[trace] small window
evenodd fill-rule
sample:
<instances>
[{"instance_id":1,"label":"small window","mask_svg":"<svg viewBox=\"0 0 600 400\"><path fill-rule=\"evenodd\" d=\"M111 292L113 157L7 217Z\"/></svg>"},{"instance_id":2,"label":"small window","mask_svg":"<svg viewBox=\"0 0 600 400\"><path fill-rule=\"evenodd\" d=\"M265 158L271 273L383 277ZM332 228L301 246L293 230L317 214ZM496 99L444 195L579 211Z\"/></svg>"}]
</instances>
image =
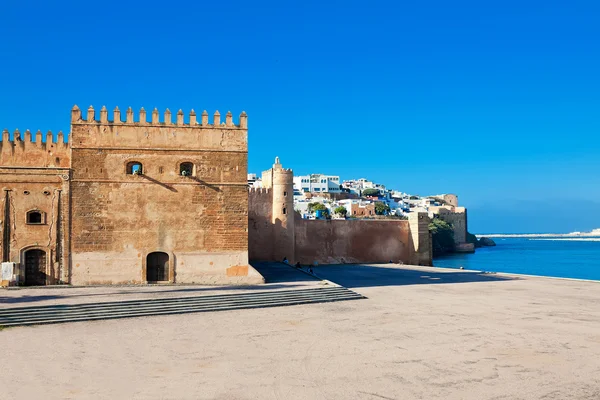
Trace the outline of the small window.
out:
<instances>
[{"instance_id":1,"label":"small window","mask_svg":"<svg viewBox=\"0 0 600 400\"><path fill-rule=\"evenodd\" d=\"M126 169L126 173L130 175L141 175L143 172L142 164L138 162L129 162Z\"/></svg>"},{"instance_id":2,"label":"small window","mask_svg":"<svg viewBox=\"0 0 600 400\"><path fill-rule=\"evenodd\" d=\"M184 162L180 164L180 175L183 176L192 176L193 172L193 164L189 162Z\"/></svg>"},{"instance_id":3,"label":"small window","mask_svg":"<svg viewBox=\"0 0 600 400\"><path fill-rule=\"evenodd\" d=\"M283 208L283 213L285 216L286 212L286 208Z\"/></svg>"},{"instance_id":4,"label":"small window","mask_svg":"<svg viewBox=\"0 0 600 400\"><path fill-rule=\"evenodd\" d=\"M284 196L287 196L287 191L284 191Z\"/></svg>"},{"instance_id":5,"label":"small window","mask_svg":"<svg viewBox=\"0 0 600 400\"><path fill-rule=\"evenodd\" d=\"M32 210L34 211L29 211L27 214L27 224L42 224L43 222L43 213L37 210Z\"/></svg>"}]
</instances>

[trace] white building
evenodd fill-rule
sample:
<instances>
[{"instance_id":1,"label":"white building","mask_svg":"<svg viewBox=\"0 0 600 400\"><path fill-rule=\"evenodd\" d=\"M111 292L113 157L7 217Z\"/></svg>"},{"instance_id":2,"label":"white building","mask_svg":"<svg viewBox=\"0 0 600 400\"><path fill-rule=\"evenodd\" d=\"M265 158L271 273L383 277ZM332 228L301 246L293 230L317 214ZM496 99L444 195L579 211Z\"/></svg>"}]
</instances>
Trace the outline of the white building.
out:
<instances>
[{"instance_id":1,"label":"white building","mask_svg":"<svg viewBox=\"0 0 600 400\"><path fill-rule=\"evenodd\" d=\"M310 174L312 175L298 176L294 176L293 181L295 190L304 193L341 193L340 184L340 180L339 176L332 176L320 174Z\"/></svg>"},{"instance_id":2,"label":"white building","mask_svg":"<svg viewBox=\"0 0 600 400\"><path fill-rule=\"evenodd\" d=\"M248 186L251 187L258 188L262 187L262 182L261 178L258 177L257 174L253 173L249 173L248 175L247 173L247 178Z\"/></svg>"},{"instance_id":3,"label":"white building","mask_svg":"<svg viewBox=\"0 0 600 400\"><path fill-rule=\"evenodd\" d=\"M378 189L382 195L386 190L385 185L375 183L364 178L359 178L361 179L343 181L342 187L353 193L360 195L364 189Z\"/></svg>"}]
</instances>

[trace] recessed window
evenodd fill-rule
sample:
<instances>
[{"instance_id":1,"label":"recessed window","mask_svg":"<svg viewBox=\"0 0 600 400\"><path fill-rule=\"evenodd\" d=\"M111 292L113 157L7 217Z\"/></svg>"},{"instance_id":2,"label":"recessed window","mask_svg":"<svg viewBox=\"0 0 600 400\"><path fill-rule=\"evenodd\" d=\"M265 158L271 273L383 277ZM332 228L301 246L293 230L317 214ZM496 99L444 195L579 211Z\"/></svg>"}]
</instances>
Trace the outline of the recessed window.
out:
<instances>
[{"instance_id":1,"label":"recessed window","mask_svg":"<svg viewBox=\"0 0 600 400\"><path fill-rule=\"evenodd\" d=\"M286 208L283 208L283 213L285 216L286 212Z\"/></svg>"},{"instance_id":2,"label":"recessed window","mask_svg":"<svg viewBox=\"0 0 600 400\"><path fill-rule=\"evenodd\" d=\"M287 196L287 191L284 191L284 196Z\"/></svg>"},{"instance_id":3,"label":"recessed window","mask_svg":"<svg viewBox=\"0 0 600 400\"><path fill-rule=\"evenodd\" d=\"M129 162L127 165L126 169L126 173L130 175L141 175L143 172L143 168L141 163L137 162Z\"/></svg>"},{"instance_id":4,"label":"recessed window","mask_svg":"<svg viewBox=\"0 0 600 400\"><path fill-rule=\"evenodd\" d=\"M193 164L190 162L184 162L180 164L180 171L179 171L181 176L192 176L193 172Z\"/></svg>"},{"instance_id":5,"label":"recessed window","mask_svg":"<svg viewBox=\"0 0 600 400\"><path fill-rule=\"evenodd\" d=\"M31 193L27 190L26 190L22 193L25 195L29 195Z\"/></svg>"},{"instance_id":6,"label":"recessed window","mask_svg":"<svg viewBox=\"0 0 600 400\"><path fill-rule=\"evenodd\" d=\"M52 193L48 190L44 190L43 193L44 195L48 196Z\"/></svg>"},{"instance_id":7,"label":"recessed window","mask_svg":"<svg viewBox=\"0 0 600 400\"><path fill-rule=\"evenodd\" d=\"M44 216L42 212L37 210L32 210L27 213L27 224L43 224L43 216Z\"/></svg>"}]
</instances>

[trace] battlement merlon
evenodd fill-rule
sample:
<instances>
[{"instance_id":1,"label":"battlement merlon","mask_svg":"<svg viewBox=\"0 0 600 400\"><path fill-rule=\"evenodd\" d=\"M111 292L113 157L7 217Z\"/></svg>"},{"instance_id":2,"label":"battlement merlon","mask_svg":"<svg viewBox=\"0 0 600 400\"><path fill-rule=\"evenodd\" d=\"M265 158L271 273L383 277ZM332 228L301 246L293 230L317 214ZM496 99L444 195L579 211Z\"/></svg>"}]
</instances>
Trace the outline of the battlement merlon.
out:
<instances>
[{"instance_id":1,"label":"battlement merlon","mask_svg":"<svg viewBox=\"0 0 600 400\"><path fill-rule=\"evenodd\" d=\"M198 119L196 111L191 110L188 118L181 109L173 113L169 108L162 113L154 107L148 112L143 107L139 112L135 120L133 108L128 107L125 112L125 121L121 119L122 114L118 107L112 112L113 120L109 120L110 114L107 108L103 106L98 114L91 105L84 116L78 106L74 106L71 112L71 121L72 149L110 149L117 151L133 149L158 150L247 152L247 139L248 133L246 112L242 112L239 118L239 125L233 124L233 116L231 112L226 114L225 122L221 123L220 115L218 111L214 113L213 124L209 123L208 112L203 111Z\"/></svg>"},{"instance_id":2,"label":"battlement merlon","mask_svg":"<svg viewBox=\"0 0 600 400\"><path fill-rule=\"evenodd\" d=\"M28 146L28 144L40 148L51 147L48 145L67 146L67 144L64 140L64 134L60 130L55 138L52 132L48 131L45 135L46 139L44 142L42 138L44 135L41 130L36 131L35 136L35 142L33 139L33 135L28 128L22 135L19 129L14 130L11 140L10 133L7 128L2 130L2 145L9 144L13 146L17 146L21 145Z\"/></svg>"},{"instance_id":3,"label":"battlement merlon","mask_svg":"<svg viewBox=\"0 0 600 400\"><path fill-rule=\"evenodd\" d=\"M70 158L69 143L65 143L63 133L59 132L55 139L51 131L49 131L45 134L45 141L43 141L44 134L38 130L34 135L30 130L26 130L23 134L18 130L14 131L12 139L8 130L4 129L2 132L2 140L0 143L0 167L38 167L42 168L49 167L68 167Z\"/></svg>"},{"instance_id":4,"label":"battlement merlon","mask_svg":"<svg viewBox=\"0 0 600 400\"><path fill-rule=\"evenodd\" d=\"M119 125L163 126L175 126L198 127L225 129L247 129L247 115L244 110L239 116L239 123L236 125L233 120L233 114L229 110L225 117L225 122L221 122L221 116L218 110L213 114L213 124L209 123L208 113L205 109L201 115L200 122L198 122L196 113L192 108L186 123L184 112L180 109L176 114L176 121L174 125L171 118L172 115L170 110L166 109L164 113L162 122L160 121L158 108L154 108L152 112L152 117L150 122L147 121L147 111L142 107L139 112L137 121L134 118L134 113L131 107L127 109L125 121L122 121L120 109L116 107L113 112L113 119L109 121L107 108L103 105L100 111L100 118L97 120L95 110L93 106L88 107L85 119L83 117L82 112L76 104L71 111L71 124Z\"/></svg>"}]
</instances>

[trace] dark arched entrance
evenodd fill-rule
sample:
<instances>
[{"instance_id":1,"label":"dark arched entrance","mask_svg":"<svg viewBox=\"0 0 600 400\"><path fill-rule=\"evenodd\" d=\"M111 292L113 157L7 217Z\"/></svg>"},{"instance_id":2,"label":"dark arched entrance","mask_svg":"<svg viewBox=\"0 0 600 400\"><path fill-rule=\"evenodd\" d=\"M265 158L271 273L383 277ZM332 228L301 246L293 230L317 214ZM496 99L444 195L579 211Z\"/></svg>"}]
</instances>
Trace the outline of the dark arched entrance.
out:
<instances>
[{"instance_id":1,"label":"dark arched entrance","mask_svg":"<svg viewBox=\"0 0 600 400\"><path fill-rule=\"evenodd\" d=\"M162 252L153 252L147 255L146 266L146 280L149 282L161 282L169 280L169 254Z\"/></svg>"},{"instance_id":2,"label":"dark arched entrance","mask_svg":"<svg viewBox=\"0 0 600 400\"><path fill-rule=\"evenodd\" d=\"M25 285L33 286L42 285L46 285L46 252L38 249L27 250L24 254L25 264Z\"/></svg>"}]
</instances>

